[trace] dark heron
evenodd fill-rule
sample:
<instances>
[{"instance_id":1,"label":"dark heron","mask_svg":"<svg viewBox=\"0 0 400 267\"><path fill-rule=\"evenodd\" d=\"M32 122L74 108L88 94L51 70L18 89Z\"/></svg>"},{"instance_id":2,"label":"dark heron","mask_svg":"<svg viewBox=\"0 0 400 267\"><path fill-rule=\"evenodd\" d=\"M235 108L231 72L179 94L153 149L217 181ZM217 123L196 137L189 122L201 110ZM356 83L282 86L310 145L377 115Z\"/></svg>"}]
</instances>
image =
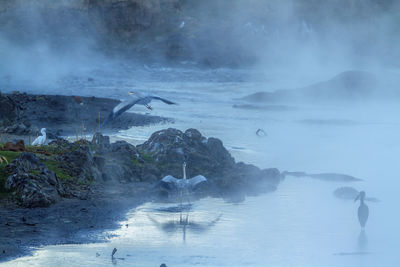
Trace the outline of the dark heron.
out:
<instances>
[{"instance_id":1,"label":"dark heron","mask_svg":"<svg viewBox=\"0 0 400 267\"><path fill-rule=\"evenodd\" d=\"M102 123L103 126L107 124L108 122L113 120L120 116L123 113L128 110L135 105L143 105L150 110L153 108L149 105L152 100L159 100L169 105L171 105L176 104L176 103L160 97L152 95L145 95L135 92L129 92L128 94L133 96L131 98L120 103L116 106L113 109L106 120Z\"/></svg>"},{"instance_id":2,"label":"dark heron","mask_svg":"<svg viewBox=\"0 0 400 267\"><path fill-rule=\"evenodd\" d=\"M364 203L365 195L366 195L364 191L361 191L357 197L356 196L355 201L360 200L360 205L358 209L358 219L360 224L362 228L366 228L365 227L369 214L369 210L368 206Z\"/></svg>"}]
</instances>

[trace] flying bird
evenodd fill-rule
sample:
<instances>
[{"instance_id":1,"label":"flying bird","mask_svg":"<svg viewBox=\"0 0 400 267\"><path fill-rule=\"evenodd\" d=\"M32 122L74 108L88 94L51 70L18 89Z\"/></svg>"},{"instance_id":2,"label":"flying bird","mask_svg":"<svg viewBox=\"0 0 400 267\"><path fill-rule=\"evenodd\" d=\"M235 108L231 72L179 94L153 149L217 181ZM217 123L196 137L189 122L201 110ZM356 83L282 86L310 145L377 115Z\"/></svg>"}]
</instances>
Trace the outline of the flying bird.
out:
<instances>
[{"instance_id":1,"label":"flying bird","mask_svg":"<svg viewBox=\"0 0 400 267\"><path fill-rule=\"evenodd\" d=\"M42 128L41 130L41 134L43 135L37 137L32 143L31 145L36 146L44 145L46 143L47 137L46 132L46 128Z\"/></svg>"},{"instance_id":2,"label":"flying bird","mask_svg":"<svg viewBox=\"0 0 400 267\"><path fill-rule=\"evenodd\" d=\"M160 97L152 95L144 95L137 92L128 92L128 94L132 96L131 98L120 103L116 106L113 109L106 120L101 124L104 125L120 116L123 113L128 110L132 107L137 104L139 105L143 105L150 110L154 109L149 105L152 100L159 100L169 105L171 105L176 104L176 103Z\"/></svg>"},{"instance_id":3,"label":"flying bird","mask_svg":"<svg viewBox=\"0 0 400 267\"><path fill-rule=\"evenodd\" d=\"M368 206L364 203L365 195L366 195L364 191L361 191L354 201L360 200L360 205L358 209L358 219L360 224L362 228L366 228L365 227L369 214L369 210Z\"/></svg>"}]
</instances>

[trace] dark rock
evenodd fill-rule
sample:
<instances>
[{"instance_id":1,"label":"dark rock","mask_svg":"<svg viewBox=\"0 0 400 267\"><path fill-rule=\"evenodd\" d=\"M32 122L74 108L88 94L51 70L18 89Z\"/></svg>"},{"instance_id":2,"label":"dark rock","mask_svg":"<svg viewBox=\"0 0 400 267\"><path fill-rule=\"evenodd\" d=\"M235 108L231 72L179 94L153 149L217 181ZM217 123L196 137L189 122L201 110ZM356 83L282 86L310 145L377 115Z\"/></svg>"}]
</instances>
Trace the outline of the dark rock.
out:
<instances>
[{"instance_id":1,"label":"dark rock","mask_svg":"<svg viewBox=\"0 0 400 267\"><path fill-rule=\"evenodd\" d=\"M97 149L95 161L98 169L100 170L103 180L112 180L122 182L140 181L143 174L142 166L135 166L135 162L139 162L140 156L136 147L124 141L120 141L110 144L108 137L97 134L91 144L95 144Z\"/></svg>"},{"instance_id":2,"label":"dark rock","mask_svg":"<svg viewBox=\"0 0 400 267\"><path fill-rule=\"evenodd\" d=\"M20 140L15 143L15 144L11 142L7 142L0 150L7 151L22 152L26 150L25 148L24 141L22 140Z\"/></svg>"},{"instance_id":3,"label":"dark rock","mask_svg":"<svg viewBox=\"0 0 400 267\"><path fill-rule=\"evenodd\" d=\"M34 207L45 207L50 205L60 199L61 195L65 194L64 190L55 173L51 171L43 164L38 159L35 154L26 152L6 166L6 171L9 175L6 181L5 186L6 189L15 191L15 196L17 200L22 206L31 208Z\"/></svg>"},{"instance_id":4,"label":"dark rock","mask_svg":"<svg viewBox=\"0 0 400 267\"><path fill-rule=\"evenodd\" d=\"M359 191L352 187L339 187L341 188L337 188L333 193L337 198L354 200L357 196L359 193Z\"/></svg>"},{"instance_id":5,"label":"dark rock","mask_svg":"<svg viewBox=\"0 0 400 267\"><path fill-rule=\"evenodd\" d=\"M291 172L285 171L282 173L283 177L287 176L302 177L308 177L325 181L336 182L350 182L361 181L363 180L350 175L337 173L327 173L311 174L304 172Z\"/></svg>"},{"instance_id":6,"label":"dark rock","mask_svg":"<svg viewBox=\"0 0 400 267\"><path fill-rule=\"evenodd\" d=\"M211 192L219 192L219 194L225 194L235 192L258 193L271 191L275 190L277 185L280 181L281 175L277 169L271 169L261 170L253 165L241 163L236 163L230 154L223 145L221 140L214 138L206 138L202 136L200 132L194 129L190 129L184 132L171 128L153 133L149 140L143 144L138 146L138 150L142 153L149 155L154 160L154 164L159 170L159 179L167 175L171 175L178 178L182 178L182 163L187 161L187 174L188 178L198 175L203 175L208 178L208 183L198 191L198 195L207 194ZM160 189L159 195L165 195L165 190L172 190L161 183L156 187Z\"/></svg>"},{"instance_id":7,"label":"dark rock","mask_svg":"<svg viewBox=\"0 0 400 267\"><path fill-rule=\"evenodd\" d=\"M111 144L109 148L109 153L111 153L115 154L115 156L121 159L131 159L139 156L138 151L135 146L126 142L127 141L118 141L116 142Z\"/></svg>"},{"instance_id":8,"label":"dark rock","mask_svg":"<svg viewBox=\"0 0 400 267\"><path fill-rule=\"evenodd\" d=\"M307 176L313 178L325 181L338 182L350 182L361 181L363 180L350 175L337 173L321 173L319 174L307 174Z\"/></svg>"},{"instance_id":9,"label":"dark rock","mask_svg":"<svg viewBox=\"0 0 400 267\"><path fill-rule=\"evenodd\" d=\"M355 200L358 195L359 195L359 191L356 189L352 187L347 187L340 187L336 189L333 193L335 197L342 199L349 200ZM380 202L380 200L374 197L368 197L364 199L366 200L364 201L375 202Z\"/></svg>"},{"instance_id":10,"label":"dark rock","mask_svg":"<svg viewBox=\"0 0 400 267\"><path fill-rule=\"evenodd\" d=\"M283 171L282 174L283 177L287 176L300 177L306 177L307 175L307 173L305 172L295 172Z\"/></svg>"},{"instance_id":11,"label":"dark rock","mask_svg":"<svg viewBox=\"0 0 400 267\"><path fill-rule=\"evenodd\" d=\"M61 168L78 182L86 184L96 180L102 179L102 176L96 165L93 156L93 154L90 150L89 146L87 145L78 145L78 147L73 147L72 151L67 151L61 155L60 155L55 158L57 162L59 162Z\"/></svg>"},{"instance_id":12,"label":"dark rock","mask_svg":"<svg viewBox=\"0 0 400 267\"><path fill-rule=\"evenodd\" d=\"M70 142L68 140L61 138L57 138L57 139L50 142L49 143L48 145L54 147L58 148L62 150L66 149L70 147Z\"/></svg>"},{"instance_id":13,"label":"dark rock","mask_svg":"<svg viewBox=\"0 0 400 267\"><path fill-rule=\"evenodd\" d=\"M172 175L178 178L182 178L182 163L187 162L187 178L199 175L207 176L207 181L200 184L192 189L191 196L197 198L210 195L215 196L227 196L237 194L246 195L274 191L281 178L280 172L276 169L269 169L261 170L255 166L241 162L237 163L223 145L221 140L214 138L205 138L198 130L190 129L184 132L172 128L156 132L143 144L136 147L124 141L120 141L110 144L109 137L97 133L91 142L84 140L80 140L73 143L60 139L53 141L44 149L36 152L38 154L24 153L7 167L8 172L7 189L14 189L25 194L21 197L23 205L32 207L49 205L54 202L62 195L85 199L89 198L91 185L106 182L111 186L116 183L142 182L155 185L151 193L155 198L164 199L170 199L178 194L177 189L159 181L166 175ZM39 161L41 160L56 170L61 179L60 183L55 174Z\"/></svg>"},{"instance_id":14,"label":"dark rock","mask_svg":"<svg viewBox=\"0 0 400 267\"><path fill-rule=\"evenodd\" d=\"M204 137L195 129L189 129L184 133L176 129L168 128L170 129L163 130L153 133L149 140L143 144L138 146L139 151L143 152L151 156L164 176L168 174L178 177L182 177L182 164L185 160L188 164L187 175L190 177L201 174L206 176L222 174L222 170L235 166L234 160L219 139L211 138L208 139Z\"/></svg>"},{"instance_id":15,"label":"dark rock","mask_svg":"<svg viewBox=\"0 0 400 267\"><path fill-rule=\"evenodd\" d=\"M362 71L347 71L341 73L329 80L313 84L299 89L279 90L272 92L259 92L243 97L243 100L254 102L273 103L283 103L305 101L309 103L316 103L337 101L353 103L354 101L365 100L374 97L380 88L378 85L377 77L371 73Z\"/></svg>"},{"instance_id":16,"label":"dark rock","mask_svg":"<svg viewBox=\"0 0 400 267\"><path fill-rule=\"evenodd\" d=\"M110 141L109 136L104 136L100 133L95 133L93 136L91 143L94 145L95 145L100 149L108 149L110 145Z\"/></svg>"}]
</instances>

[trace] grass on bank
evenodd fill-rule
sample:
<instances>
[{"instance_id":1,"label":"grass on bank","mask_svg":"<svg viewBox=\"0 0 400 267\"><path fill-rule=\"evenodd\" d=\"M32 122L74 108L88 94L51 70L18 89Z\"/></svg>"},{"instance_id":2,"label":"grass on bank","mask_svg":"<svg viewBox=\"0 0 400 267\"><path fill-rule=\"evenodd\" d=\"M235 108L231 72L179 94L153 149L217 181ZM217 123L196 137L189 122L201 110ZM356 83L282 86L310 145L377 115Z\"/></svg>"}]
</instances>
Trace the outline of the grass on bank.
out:
<instances>
[{"instance_id":1,"label":"grass on bank","mask_svg":"<svg viewBox=\"0 0 400 267\"><path fill-rule=\"evenodd\" d=\"M13 191L8 190L5 188L5 184L7 177L7 175L5 171L5 167L7 164L7 162L6 161L2 161L0 164L0 199L3 198ZM8 163L9 163L19 156L22 153L20 152L4 151L0 151L0 156L1 156L7 159Z\"/></svg>"},{"instance_id":2,"label":"grass on bank","mask_svg":"<svg viewBox=\"0 0 400 267\"><path fill-rule=\"evenodd\" d=\"M56 173L57 177L62 181L72 181L73 177L60 167L60 164L53 158L57 155L61 155L63 151L54 147L49 146L41 147L27 146L26 148L27 152L44 155L40 157L40 161L50 170ZM7 178L7 174L5 170L6 165L10 163L24 152L0 151L0 155L3 159L0 163L0 199L7 197L13 191L5 189L5 183ZM38 170L31 170L30 173L34 175L38 175L40 174ZM6 160L5 162L4 157Z\"/></svg>"},{"instance_id":3,"label":"grass on bank","mask_svg":"<svg viewBox=\"0 0 400 267\"><path fill-rule=\"evenodd\" d=\"M40 161L44 164L45 164L48 169L56 173L56 174L58 178L59 179L63 181L72 181L73 179L73 177L68 174L64 169L60 168L60 167L59 163L55 160L51 158L47 158L49 159L42 160Z\"/></svg>"}]
</instances>

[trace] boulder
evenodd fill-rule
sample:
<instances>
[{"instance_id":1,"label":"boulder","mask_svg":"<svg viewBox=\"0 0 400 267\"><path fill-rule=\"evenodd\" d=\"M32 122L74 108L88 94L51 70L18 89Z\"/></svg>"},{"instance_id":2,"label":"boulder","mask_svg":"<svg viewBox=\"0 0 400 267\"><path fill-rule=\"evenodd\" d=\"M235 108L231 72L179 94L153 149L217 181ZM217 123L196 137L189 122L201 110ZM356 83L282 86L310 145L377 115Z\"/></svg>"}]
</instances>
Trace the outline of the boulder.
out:
<instances>
[{"instance_id":1,"label":"boulder","mask_svg":"<svg viewBox=\"0 0 400 267\"><path fill-rule=\"evenodd\" d=\"M185 160L187 164L187 175L190 177L200 174L206 176L215 176L222 175L223 171L234 166L235 162L220 140L215 138L204 138L199 131L195 129L189 129L184 132L176 129L169 128L169 129L159 131L152 134L148 141L143 144L138 146L139 151L149 156L153 159L163 175L171 175L178 177L182 177L182 164Z\"/></svg>"},{"instance_id":2,"label":"boulder","mask_svg":"<svg viewBox=\"0 0 400 267\"><path fill-rule=\"evenodd\" d=\"M110 141L109 136L104 136L100 133L96 132L93 136L91 143L97 147L95 148L102 149L108 149L110 145Z\"/></svg>"},{"instance_id":3,"label":"boulder","mask_svg":"<svg viewBox=\"0 0 400 267\"><path fill-rule=\"evenodd\" d=\"M187 176L188 178L198 175L202 175L208 178L208 186L199 190L205 194L212 192L221 195L227 195L236 194L240 192L247 194L266 192L275 190L281 179L281 173L276 169L269 169L261 170L257 167L253 165L242 163L235 163L234 159L223 145L221 140L214 138L205 138L197 129L189 129L184 132L179 130L170 128L153 133L149 140L137 147L140 152L155 161L153 165L159 170L159 180L167 175L171 175L177 178L182 178L182 163L187 162ZM165 195L166 187L159 183L160 189L159 195Z\"/></svg>"},{"instance_id":4,"label":"boulder","mask_svg":"<svg viewBox=\"0 0 400 267\"><path fill-rule=\"evenodd\" d=\"M340 199L349 200L355 200L358 195L359 195L359 191L356 189L352 187L344 186L346 187L340 187L338 188L333 192L334 196ZM373 197L367 197L366 196L365 201L374 202L379 202L381 201L377 198Z\"/></svg>"},{"instance_id":5,"label":"boulder","mask_svg":"<svg viewBox=\"0 0 400 267\"><path fill-rule=\"evenodd\" d=\"M90 183L95 180L98 180L102 178L102 176L95 163L94 158L89 146L86 144L81 145L71 144L72 149L71 151L67 151L56 157L55 159L59 164L60 168L64 170L67 174L74 178L75 183L77 182L82 184L86 184Z\"/></svg>"},{"instance_id":6,"label":"boulder","mask_svg":"<svg viewBox=\"0 0 400 267\"><path fill-rule=\"evenodd\" d=\"M37 207L46 207L59 200L61 196L65 194L64 190L55 173L47 168L46 166L39 161L35 154L24 152L18 158L13 161L6 167L6 171L9 175L6 181L5 186L6 189L15 191L14 195L16 196L17 200L22 206L30 208Z\"/></svg>"},{"instance_id":7,"label":"boulder","mask_svg":"<svg viewBox=\"0 0 400 267\"><path fill-rule=\"evenodd\" d=\"M257 92L242 98L244 101L263 103L285 103L302 102L302 101L313 104L316 103L335 102L333 101L353 103L355 101L364 101L376 97L378 93L382 95L384 91L380 91L377 76L371 73L363 71L345 71L326 81L315 83L311 85L296 89L283 89L270 92Z\"/></svg>"},{"instance_id":8,"label":"boulder","mask_svg":"<svg viewBox=\"0 0 400 267\"><path fill-rule=\"evenodd\" d=\"M25 148L24 141L22 140L20 140L15 143L11 142L7 142L0 150L7 151L22 152L26 150Z\"/></svg>"}]
</instances>

